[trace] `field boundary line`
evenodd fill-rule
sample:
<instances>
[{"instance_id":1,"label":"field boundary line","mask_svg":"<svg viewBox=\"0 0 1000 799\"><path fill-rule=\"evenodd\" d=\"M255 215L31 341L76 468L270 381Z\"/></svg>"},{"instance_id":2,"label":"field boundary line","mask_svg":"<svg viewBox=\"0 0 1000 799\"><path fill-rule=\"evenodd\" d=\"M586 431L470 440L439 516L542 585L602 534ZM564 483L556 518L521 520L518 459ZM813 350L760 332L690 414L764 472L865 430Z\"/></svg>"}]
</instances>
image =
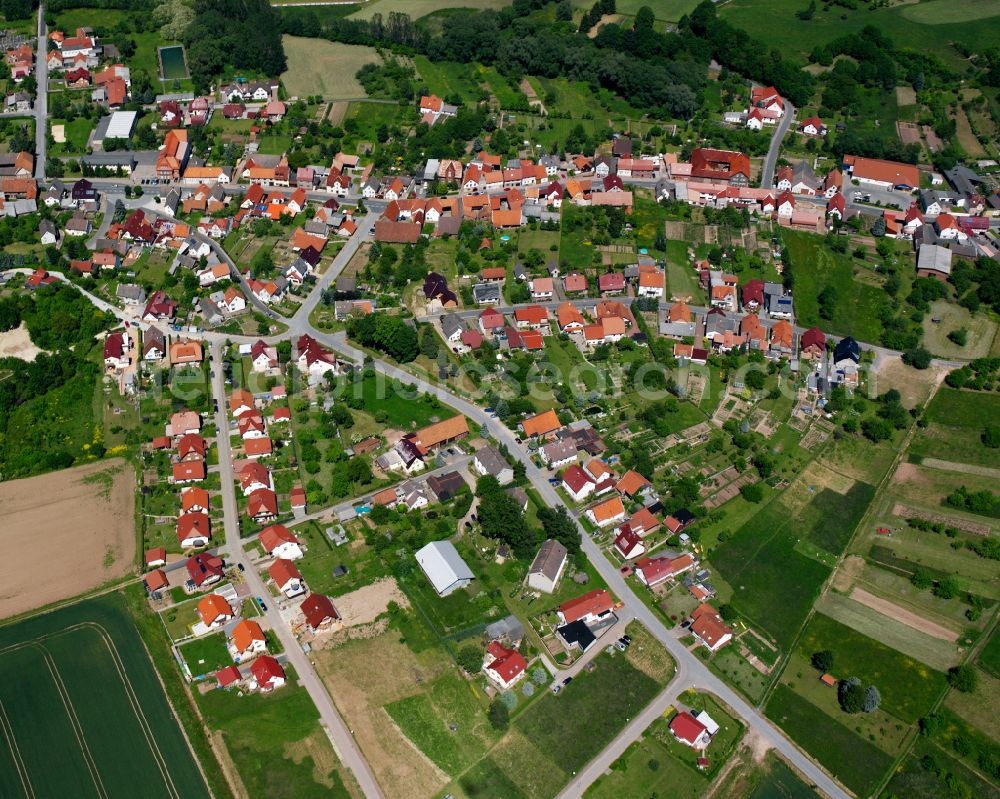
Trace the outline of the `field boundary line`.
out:
<instances>
[{"instance_id":1,"label":"field boundary line","mask_svg":"<svg viewBox=\"0 0 1000 799\"><path fill-rule=\"evenodd\" d=\"M70 633L81 629L96 630L107 648L124 687L130 704L149 747L154 760L164 779L164 783L168 793L176 799L181 799L169 771L169 767L159 748L146 717L136 695L130 679L125 670L116 646L105 628L96 622L87 621L62 630L52 636Z\"/></svg>"},{"instance_id":2,"label":"field boundary line","mask_svg":"<svg viewBox=\"0 0 1000 799\"><path fill-rule=\"evenodd\" d=\"M0 727L6 740L26 796L30 799L34 799L35 795L27 768L22 760L14 731L1 700L0 703Z\"/></svg>"},{"instance_id":3,"label":"field boundary line","mask_svg":"<svg viewBox=\"0 0 1000 799\"><path fill-rule=\"evenodd\" d=\"M107 799L107 795L92 756L82 736L82 728L72 706L72 702L49 652L41 642L81 630L96 630L107 648L125 691L128 700L158 769L163 777L167 793L175 799L182 799L173 782L167 762L159 748L154 735L122 662L116 646L105 628L97 622L85 621L44 635L30 641L19 642L0 650L0 655L28 647L38 648L43 654L73 727L88 767L91 771L99 794Z\"/></svg>"},{"instance_id":4,"label":"field boundary line","mask_svg":"<svg viewBox=\"0 0 1000 799\"><path fill-rule=\"evenodd\" d=\"M25 645L36 647L41 650L46 665L49 670L68 716L75 735L99 796L109 799L95 762L84 737L82 728L65 686L57 670L48 650L36 640Z\"/></svg>"}]
</instances>

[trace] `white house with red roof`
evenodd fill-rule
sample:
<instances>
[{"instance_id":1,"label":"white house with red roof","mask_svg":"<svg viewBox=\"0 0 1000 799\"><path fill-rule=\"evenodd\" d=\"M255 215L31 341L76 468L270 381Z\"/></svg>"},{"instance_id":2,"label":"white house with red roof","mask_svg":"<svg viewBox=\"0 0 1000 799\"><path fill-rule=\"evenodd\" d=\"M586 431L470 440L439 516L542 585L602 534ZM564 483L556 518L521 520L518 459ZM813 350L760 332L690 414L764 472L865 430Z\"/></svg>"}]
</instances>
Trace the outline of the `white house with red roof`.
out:
<instances>
[{"instance_id":1,"label":"white house with red roof","mask_svg":"<svg viewBox=\"0 0 1000 799\"><path fill-rule=\"evenodd\" d=\"M763 109L777 113L779 117L783 115L785 110L784 99L773 86L765 86L763 87L754 87L751 92L750 107Z\"/></svg>"},{"instance_id":2,"label":"white house with red roof","mask_svg":"<svg viewBox=\"0 0 1000 799\"><path fill-rule=\"evenodd\" d=\"M813 116L802 121L798 127L798 132L805 135L822 137L826 135L827 131L827 127L819 117Z\"/></svg>"},{"instance_id":3,"label":"white house with red roof","mask_svg":"<svg viewBox=\"0 0 1000 799\"><path fill-rule=\"evenodd\" d=\"M262 530L258 539L268 555L277 558L289 560L296 560L301 558L304 554L299 540L284 524L274 524Z\"/></svg>"},{"instance_id":4,"label":"white house with red roof","mask_svg":"<svg viewBox=\"0 0 1000 799\"><path fill-rule=\"evenodd\" d=\"M569 467L563 472L561 486L572 497L575 502L582 502L593 493L595 484L581 467L574 464Z\"/></svg>"},{"instance_id":5,"label":"white house with red roof","mask_svg":"<svg viewBox=\"0 0 1000 799\"><path fill-rule=\"evenodd\" d=\"M269 655L263 655L255 660L250 669L252 680L250 684L251 689L255 688L263 692L269 692L283 686L286 680L284 670L275 658Z\"/></svg>"},{"instance_id":6,"label":"white house with red roof","mask_svg":"<svg viewBox=\"0 0 1000 799\"><path fill-rule=\"evenodd\" d=\"M674 737L680 742L692 748L700 751L706 748L711 740L707 727L687 711L681 711L670 721L669 728Z\"/></svg>"},{"instance_id":7,"label":"white house with red roof","mask_svg":"<svg viewBox=\"0 0 1000 799\"><path fill-rule=\"evenodd\" d=\"M128 332L116 332L106 335L103 352L105 367L109 369L120 370L126 369L131 362L130 352L132 348L132 340Z\"/></svg>"},{"instance_id":8,"label":"white house with red roof","mask_svg":"<svg viewBox=\"0 0 1000 799\"><path fill-rule=\"evenodd\" d=\"M218 688L223 689L227 689L242 682L243 676L236 665L229 665L215 673Z\"/></svg>"},{"instance_id":9,"label":"white house with red roof","mask_svg":"<svg viewBox=\"0 0 1000 799\"><path fill-rule=\"evenodd\" d=\"M279 558L274 560L268 568L268 575L274 582L279 591L290 599L306 592L306 586L298 569L291 560Z\"/></svg>"},{"instance_id":10,"label":"white house with red roof","mask_svg":"<svg viewBox=\"0 0 1000 799\"><path fill-rule=\"evenodd\" d=\"M646 551L642 538L638 533L633 531L626 525L623 526L613 543L614 548L624 559L629 560L639 557Z\"/></svg>"},{"instance_id":11,"label":"white house with red roof","mask_svg":"<svg viewBox=\"0 0 1000 799\"><path fill-rule=\"evenodd\" d=\"M585 594L566 602L559 606L557 611L561 624L567 624L581 620L587 623L602 619L614 611L615 605L613 597L606 589L595 589Z\"/></svg>"},{"instance_id":12,"label":"white house with red roof","mask_svg":"<svg viewBox=\"0 0 1000 799\"><path fill-rule=\"evenodd\" d=\"M177 519L176 527L179 544L183 549L206 547L211 538L210 522L207 514L198 512L182 514Z\"/></svg>"},{"instance_id":13,"label":"white house with red roof","mask_svg":"<svg viewBox=\"0 0 1000 799\"><path fill-rule=\"evenodd\" d=\"M691 614L692 621L690 630L701 643L712 652L716 652L733 639L733 631L724 622L716 609L704 602Z\"/></svg>"},{"instance_id":14,"label":"white house with red roof","mask_svg":"<svg viewBox=\"0 0 1000 799\"><path fill-rule=\"evenodd\" d=\"M679 575L694 568L696 562L690 554L684 553L675 558L663 556L654 558L642 558L635 563L634 569L636 577L646 586L652 588L666 580L675 578Z\"/></svg>"},{"instance_id":15,"label":"white house with red roof","mask_svg":"<svg viewBox=\"0 0 1000 799\"><path fill-rule=\"evenodd\" d=\"M488 646L483 665L483 671L489 680L502 690L508 690L527 675L527 663L523 656L515 650L505 648L499 641L492 641Z\"/></svg>"}]
</instances>

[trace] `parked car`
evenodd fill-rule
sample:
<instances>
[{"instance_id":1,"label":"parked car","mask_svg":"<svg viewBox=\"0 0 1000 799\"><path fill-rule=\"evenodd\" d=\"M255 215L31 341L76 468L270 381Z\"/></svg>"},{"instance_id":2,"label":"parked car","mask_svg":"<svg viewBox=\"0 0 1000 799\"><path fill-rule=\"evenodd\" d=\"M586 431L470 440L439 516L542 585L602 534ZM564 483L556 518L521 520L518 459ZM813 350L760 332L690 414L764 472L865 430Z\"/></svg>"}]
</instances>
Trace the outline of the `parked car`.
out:
<instances>
[{"instance_id":1,"label":"parked car","mask_svg":"<svg viewBox=\"0 0 1000 799\"><path fill-rule=\"evenodd\" d=\"M619 651L624 652L626 651L626 645L620 641L617 641L614 645Z\"/></svg>"},{"instance_id":2,"label":"parked car","mask_svg":"<svg viewBox=\"0 0 1000 799\"><path fill-rule=\"evenodd\" d=\"M554 695L559 693L561 690L561 685L557 684L552 686L552 692Z\"/></svg>"},{"instance_id":3,"label":"parked car","mask_svg":"<svg viewBox=\"0 0 1000 799\"><path fill-rule=\"evenodd\" d=\"M565 678L562 683L564 686L567 685L572 682L574 678L572 676L568 676L570 677Z\"/></svg>"}]
</instances>

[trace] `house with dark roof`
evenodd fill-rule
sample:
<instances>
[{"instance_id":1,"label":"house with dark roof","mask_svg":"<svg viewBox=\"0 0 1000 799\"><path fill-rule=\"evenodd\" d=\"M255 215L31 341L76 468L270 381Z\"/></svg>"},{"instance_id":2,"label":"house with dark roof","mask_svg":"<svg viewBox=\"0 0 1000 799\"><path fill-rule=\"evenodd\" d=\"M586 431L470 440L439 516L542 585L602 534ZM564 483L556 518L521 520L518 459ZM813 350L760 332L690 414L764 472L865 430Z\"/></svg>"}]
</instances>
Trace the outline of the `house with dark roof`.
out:
<instances>
[{"instance_id":1,"label":"house with dark roof","mask_svg":"<svg viewBox=\"0 0 1000 799\"><path fill-rule=\"evenodd\" d=\"M467 488L467 484L458 471L451 471L438 475L432 475L427 478L427 485L436 498L438 502L447 502L459 493L463 488Z\"/></svg>"},{"instance_id":2,"label":"house with dark roof","mask_svg":"<svg viewBox=\"0 0 1000 799\"><path fill-rule=\"evenodd\" d=\"M513 481L514 476L513 469L507 461L494 446L487 445L476 451L472 464L474 469L481 475L490 475L496 478L500 485L506 485Z\"/></svg>"},{"instance_id":3,"label":"house with dark roof","mask_svg":"<svg viewBox=\"0 0 1000 799\"><path fill-rule=\"evenodd\" d=\"M528 570L527 579L527 584L529 588L553 594L564 572L568 559L568 551L562 543L553 539L548 539L541 546Z\"/></svg>"}]
</instances>

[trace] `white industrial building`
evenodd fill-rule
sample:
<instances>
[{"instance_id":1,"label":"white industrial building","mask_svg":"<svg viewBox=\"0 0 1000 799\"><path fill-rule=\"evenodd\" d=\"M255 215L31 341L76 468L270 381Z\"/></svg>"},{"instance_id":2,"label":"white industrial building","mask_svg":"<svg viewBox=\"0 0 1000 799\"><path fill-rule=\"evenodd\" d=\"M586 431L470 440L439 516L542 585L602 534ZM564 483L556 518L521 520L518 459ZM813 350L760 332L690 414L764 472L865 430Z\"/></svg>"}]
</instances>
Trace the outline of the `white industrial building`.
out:
<instances>
[{"instance_id":1,"label":"white industrial building","mask_svg":"<svg viewBox=\"0 0 1000 799\"><path fill-rule=\"evenodd\" d=\"M448 539L429 543L415 554L418 563L439 596L444 597L456 590L470 584L475 577L468 565L464 562L453 544Z\"/></svg>"}]
</instances>

